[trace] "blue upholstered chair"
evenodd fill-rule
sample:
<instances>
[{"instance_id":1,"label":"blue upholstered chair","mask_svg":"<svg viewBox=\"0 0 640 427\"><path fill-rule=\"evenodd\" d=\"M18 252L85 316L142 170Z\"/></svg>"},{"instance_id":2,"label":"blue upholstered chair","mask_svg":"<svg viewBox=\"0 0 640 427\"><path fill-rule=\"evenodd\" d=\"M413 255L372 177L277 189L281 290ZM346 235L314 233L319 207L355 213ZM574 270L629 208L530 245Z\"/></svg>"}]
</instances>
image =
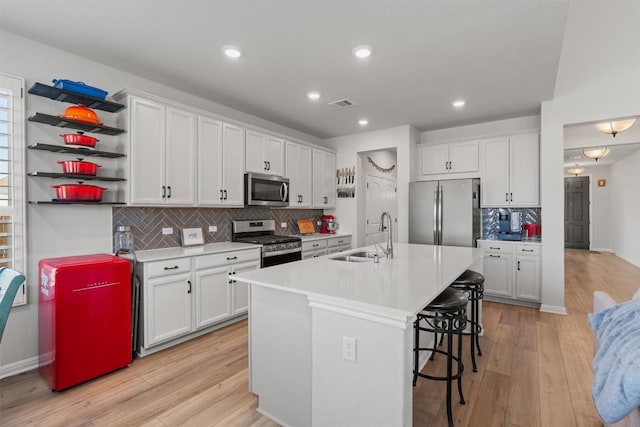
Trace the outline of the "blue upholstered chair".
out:
<instances>
[{"instance_id":1,"label":"blue upholstered chair","mask_svg":"<svg viewBox=\"0 0 640 427\"><path fill-rule=\"evenodd\" d=\"M0 342L1 342L3 334L15 296L20 286L24 283L25 279L24 275L8 267L2 267L0 270Z\"/></svg>"}]
</instances>

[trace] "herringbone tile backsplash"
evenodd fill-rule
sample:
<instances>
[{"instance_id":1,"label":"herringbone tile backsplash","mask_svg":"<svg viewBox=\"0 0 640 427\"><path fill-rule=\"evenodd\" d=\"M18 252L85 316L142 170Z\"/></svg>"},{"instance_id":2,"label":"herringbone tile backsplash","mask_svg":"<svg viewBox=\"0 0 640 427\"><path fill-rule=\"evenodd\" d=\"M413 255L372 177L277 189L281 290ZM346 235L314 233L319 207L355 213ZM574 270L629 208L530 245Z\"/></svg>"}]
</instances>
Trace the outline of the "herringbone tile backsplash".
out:
<instances>
[{"instance_id":1,"label":"herringbone tile backsplash","mask_svg":"<svg viewBox=\"0 0 640 427\"><path fill-rule=\"evenodd\" d=\"M150 207L138 208L125 207L112 209L114 233L118 225L130 225L134 238L134 250L142 250L172 247L177 247L181 245L181 232L182 228L202 227L205 243L223 242L231 240L231 229L233 220L267 219L274 219L276 223L276 234L298 234L297 219L308 219L319 220L323 213L322 209L274 209L255 207L240 209L194 208L164 208ZM162 228L173 227L173 235L162 235ZM219 230L215 233L208 233L209 225L215 225ZM287 223L287 228L279 227L283 221Z\"/></svg>"}]
</instances>

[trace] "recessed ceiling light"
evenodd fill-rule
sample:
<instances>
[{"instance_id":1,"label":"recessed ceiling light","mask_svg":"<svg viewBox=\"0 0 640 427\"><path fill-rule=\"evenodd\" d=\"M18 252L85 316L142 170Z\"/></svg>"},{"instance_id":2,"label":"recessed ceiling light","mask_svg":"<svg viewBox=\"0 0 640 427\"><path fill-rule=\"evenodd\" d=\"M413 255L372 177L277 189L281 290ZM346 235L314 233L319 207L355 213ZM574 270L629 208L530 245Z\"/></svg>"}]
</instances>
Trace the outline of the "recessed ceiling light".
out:
<instances>
[{"instance_id":1,"label":"recessed ceiling light","mask_svg":"<svg viewBox=\"0 0 640 427\"><path fill-rule=\"evenodd\" d=\"M371 47L367 46L357 46L352 51L354 55L358 58L366 58L370 56L372 52L372 51Z\"/></svg>"},{"instance_id":2,"label":"recessed ceiling light","mask_svg":"<svg viewBox=\"0 0 640 427\"><path fill-rule=\"evenodd\" d=\"M358 122L359 125L361 126L365 126L369 123L367 119L360 119Z\"/></svg>"},{"instance_id":3,"label":"recessed ceiling light","mask_svg":"<svg viewBox=\"0 0 640 427\"><path fill-rule=\"evenodd\" d=\"M456 108L462 108L466 103L466 101L464 100L456 100L451 104Z\"/></svg>"},{"instance_id":4,"label":"recessed ceiling light","mask_svg":"<svg viewBox=\"0 0 640 427\"><path fill-rule=\"evenodd\" d=\"M234 46L225 46L221 49L225 55L230 58L238 58L242 55L242 51L238 48Z\"/></svg>"},{"instance_id":5,"label":"recessed ceiling light","mask_svg":"<svg viewBox=\"0 0 640 427\"><path fill-rule=\"evenodd\" d=\"M318 100L320 97L320 93L316 91L312 91L307 93L308 98L312 100Z\"/></svg>"}]
</instances>

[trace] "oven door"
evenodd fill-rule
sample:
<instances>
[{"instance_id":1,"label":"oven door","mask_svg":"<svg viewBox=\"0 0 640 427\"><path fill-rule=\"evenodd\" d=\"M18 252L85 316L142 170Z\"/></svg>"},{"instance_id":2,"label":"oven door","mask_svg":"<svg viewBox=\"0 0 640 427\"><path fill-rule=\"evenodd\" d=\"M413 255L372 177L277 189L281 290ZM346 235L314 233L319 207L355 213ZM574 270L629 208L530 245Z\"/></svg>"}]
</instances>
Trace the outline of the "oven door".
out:
<instances>
[{"instance_id":1,"label":"oven door","mask_svg":"<svg viewBox=\"0 0 640 427\"><path fill-rule=\"evenodd\" d=\"M301 251L297 251L293 252L274 255L267 254L263 254L261 262L261 267L263 268L277 265L295 261L298 261L302 259L301 255Z\"/></svg>"},{"instance_id":2,"label":"oven door","mask_svg":"<svg viewBox=\"0 0 640 427\"><path fill-rule=\"evenodd\" d=\"M273 206L282 207L289 206L289 179L287 178L255 174L245 174L245 205L252 206Z\"/></svg>"}]
</instances>

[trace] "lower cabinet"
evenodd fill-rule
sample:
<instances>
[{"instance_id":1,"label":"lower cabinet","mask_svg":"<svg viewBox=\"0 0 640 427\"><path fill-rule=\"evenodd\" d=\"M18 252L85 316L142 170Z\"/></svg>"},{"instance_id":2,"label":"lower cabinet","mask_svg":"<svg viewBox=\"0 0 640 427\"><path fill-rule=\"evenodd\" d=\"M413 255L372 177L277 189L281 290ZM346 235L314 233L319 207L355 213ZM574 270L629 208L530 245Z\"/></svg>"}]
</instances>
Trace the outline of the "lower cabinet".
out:
<instances>
[{"instance_id":1,"label":"lower cabinet","mask_svg":"<svg viewBox=\"0 0 640 427\"><path fill-rule=\"evenodd\" d=\"M328 238L319 238L319 239L308 241L302 241L302 259L314 258L328 254L327 247L327 242Z\"/></svg>"},{"instance_id":2,"label":"lower cabinet","mask_svg":"<svg viewBox=\"0 0 640 427\"><path fill-rule=\"evenodd\" d=\"M332 254L352 249L351 248L351 236L342 236L340 237L335 237L327 239L327 250L328 254Z\"/></svg>"},{"instance_id":3,"label":"lower cabinet","mask_svg":"<svg viewBox=\"0 0 640 427\"><path fill-rule=\"evenodd\" d=\"M215 326L247 312L248 304L248 285L233 281L233 275L243 271L254 270L260 268L260 248L251 249L181 258L162 261L142 262L138 264L138 272L142 281L141 317L139 354L144 355L169 346L183 341L191 335L196 336L198 332Z\"/></svg>"},{"instance_id":4,"label":"lower cabinet","mask_svg":"<svg viewBox=\"0 0 640 427\"><path fill-rule=\"evenodd\" d=\"M485 295L503 298L515 301L521 301L539 303L540 299L540 290L541 286L540 275L540 258L541 244L532 243L494 241L478 241L478 247L484 250L483 261L483 274L485 278Z\"/></svg>"}]
</instances>

